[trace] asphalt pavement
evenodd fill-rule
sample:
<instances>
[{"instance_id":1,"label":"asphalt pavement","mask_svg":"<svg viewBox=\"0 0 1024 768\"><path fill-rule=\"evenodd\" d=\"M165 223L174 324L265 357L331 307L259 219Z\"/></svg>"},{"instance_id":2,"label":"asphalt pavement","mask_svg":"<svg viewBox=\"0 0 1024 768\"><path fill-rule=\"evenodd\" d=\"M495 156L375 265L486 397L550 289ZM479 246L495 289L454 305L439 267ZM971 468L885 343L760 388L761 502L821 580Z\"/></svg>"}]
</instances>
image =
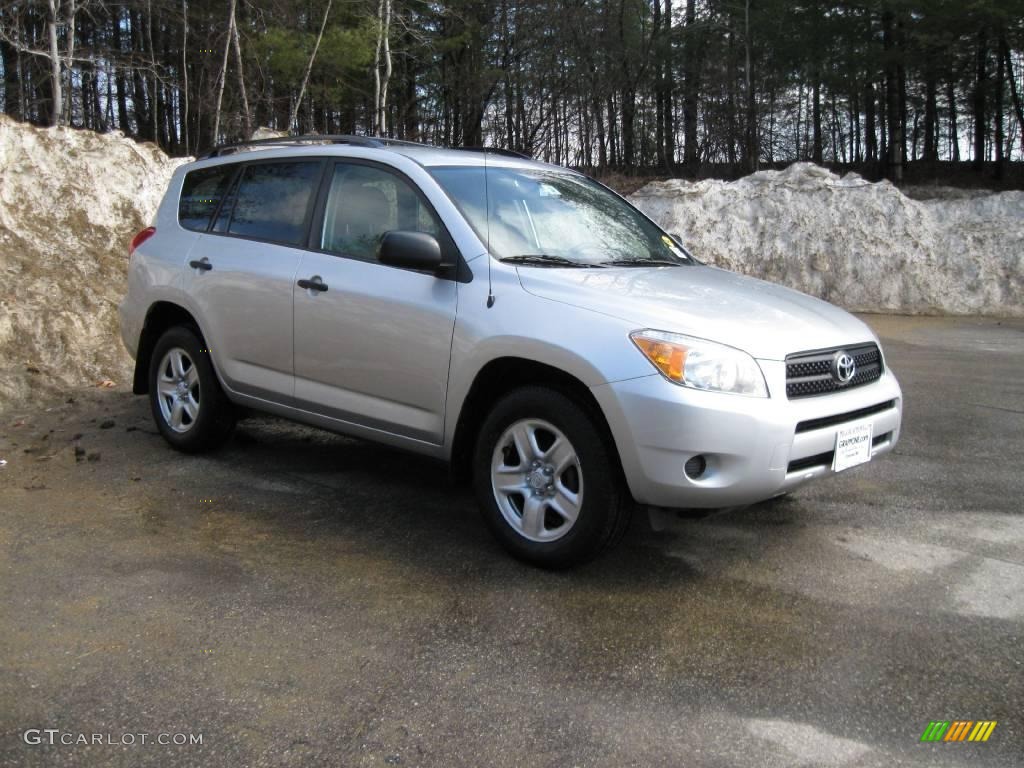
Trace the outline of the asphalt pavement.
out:
<instances>
[{"instance_id":1,"label":"asphalt pavement","mask_svg":"<svg viewBox=\"0 0 1024 768\"><path fill-rule=\"evenodd\" d=\"M415 456L267 418L247 419L221 452L197 458L175 453L154 431L145 401L122 390L81 390L42 408L0 413L0 587L0 766L611 766L1024 766L1024 321L869 317L905 390L905 423L895 452L769 503L695 520L667 513L638 516L621 547L588 566L561 574L538 570L509 559L490 537L467 490L450 486L445 466ZM921 734L935 720L997 721L988 742L920 742Z\"/></svg>"}]
</instances>

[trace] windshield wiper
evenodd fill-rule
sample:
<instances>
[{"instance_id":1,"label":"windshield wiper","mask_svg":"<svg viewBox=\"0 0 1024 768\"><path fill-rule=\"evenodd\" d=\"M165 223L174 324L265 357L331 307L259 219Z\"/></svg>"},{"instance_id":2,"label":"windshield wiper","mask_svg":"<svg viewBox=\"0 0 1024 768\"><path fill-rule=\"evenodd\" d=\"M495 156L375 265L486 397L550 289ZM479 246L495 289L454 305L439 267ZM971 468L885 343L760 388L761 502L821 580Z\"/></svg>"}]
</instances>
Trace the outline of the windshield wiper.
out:
<instances>
[{"instance_id":1,"label":"windshield wiper","mask_svg":"<svg viewBox=\"0 0 1024 768\"><path fill-rule=\"evenodd\" d=\"M578 262L561 256L545 254L526 254L501 258L501 262L508 263L541 266L560 266L581 268L596 267L603 266L598 264Z\"/></svg>"},{"instance_id":2,"label":"windshield wiper","mask_svg":"<svg viewBox=\"0 0 1024 768\"><path fill-rule=\"evenodd\" d=\"M601 262L601 266L684 266L687 262L663 259L624 258Z\"/></svg>"}]
</instances>

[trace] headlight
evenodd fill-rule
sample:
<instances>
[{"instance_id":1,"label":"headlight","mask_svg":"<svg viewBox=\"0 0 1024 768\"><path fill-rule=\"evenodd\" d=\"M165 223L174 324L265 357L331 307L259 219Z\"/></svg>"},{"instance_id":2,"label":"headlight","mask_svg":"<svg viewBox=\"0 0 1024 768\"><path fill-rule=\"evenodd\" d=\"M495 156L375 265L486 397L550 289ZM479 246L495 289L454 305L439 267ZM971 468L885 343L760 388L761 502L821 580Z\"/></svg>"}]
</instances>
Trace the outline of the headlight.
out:
<instances>
[{"instance_id":1,"label":"headlight","mask_svg":"<svg viewBox=\"0 0 1024 768\"><path fill-rule=\"evenodd\" d=\"M697 389L761 397L767 397L768 393L764 377L759 366L749 354L732 347L680 334L651 330L639 330L630 334L631 340L664 377L677 384Z\"/></svg>"}]
</instances>

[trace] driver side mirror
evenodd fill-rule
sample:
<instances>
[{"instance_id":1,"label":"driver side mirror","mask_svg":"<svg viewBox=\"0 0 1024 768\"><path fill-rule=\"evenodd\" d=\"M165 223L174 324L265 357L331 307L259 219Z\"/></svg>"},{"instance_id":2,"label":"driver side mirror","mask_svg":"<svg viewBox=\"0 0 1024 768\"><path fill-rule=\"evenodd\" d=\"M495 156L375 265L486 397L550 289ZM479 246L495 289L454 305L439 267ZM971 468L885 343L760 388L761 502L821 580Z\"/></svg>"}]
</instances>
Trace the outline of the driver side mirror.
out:
<instances>
[{"instance_id":1,"label":"driver side mirror","mask_svg":"<svg viewBox=\"0 0 1024 768\"><path fill-rule=\"evenodd\" d=\"M413 231L396 230L385 233L378 248L377 256L380 263L392 266L436 273L441 272L446 266L440 244L435 237L427 233Z\"/></svg>"},{"instance_id":2,"label":"driver side mirror","mask_svg":"<svg viewBox=\"0 0 1024 768\"><path fill-rule=\"evenodd\" d=\"M676 244L681 247L685 247L683 243L682 236L678 233L669 233L669 235Z\"/></svg>"}]
</instances>

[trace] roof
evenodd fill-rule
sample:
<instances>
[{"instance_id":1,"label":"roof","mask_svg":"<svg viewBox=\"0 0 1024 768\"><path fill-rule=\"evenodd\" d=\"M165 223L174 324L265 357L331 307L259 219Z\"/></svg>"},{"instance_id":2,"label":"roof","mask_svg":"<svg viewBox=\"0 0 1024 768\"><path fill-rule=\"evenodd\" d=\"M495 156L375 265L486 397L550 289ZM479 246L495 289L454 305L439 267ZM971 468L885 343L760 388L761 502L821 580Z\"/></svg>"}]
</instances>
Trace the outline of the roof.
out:
<instances>
[{"instance_id":1,"label":"roof","mask_svg":"<svg viewBox=\"0 0 1024 768\"><path fill-rule=\"evenodd\" d=\"M345 135L311 135L262 139L219 146L197 159L202 160L227 157L237 154L271 150L302 149L327 149L352 147L392 152L405 156L424 166L457 165L483 165L487 156L487 162L495 164L534 166L542 164L521 153L495 148L447 148L418 143L386 138ZM306 150L295 154L309 154Z\"/></svg>"}]
</instances>

